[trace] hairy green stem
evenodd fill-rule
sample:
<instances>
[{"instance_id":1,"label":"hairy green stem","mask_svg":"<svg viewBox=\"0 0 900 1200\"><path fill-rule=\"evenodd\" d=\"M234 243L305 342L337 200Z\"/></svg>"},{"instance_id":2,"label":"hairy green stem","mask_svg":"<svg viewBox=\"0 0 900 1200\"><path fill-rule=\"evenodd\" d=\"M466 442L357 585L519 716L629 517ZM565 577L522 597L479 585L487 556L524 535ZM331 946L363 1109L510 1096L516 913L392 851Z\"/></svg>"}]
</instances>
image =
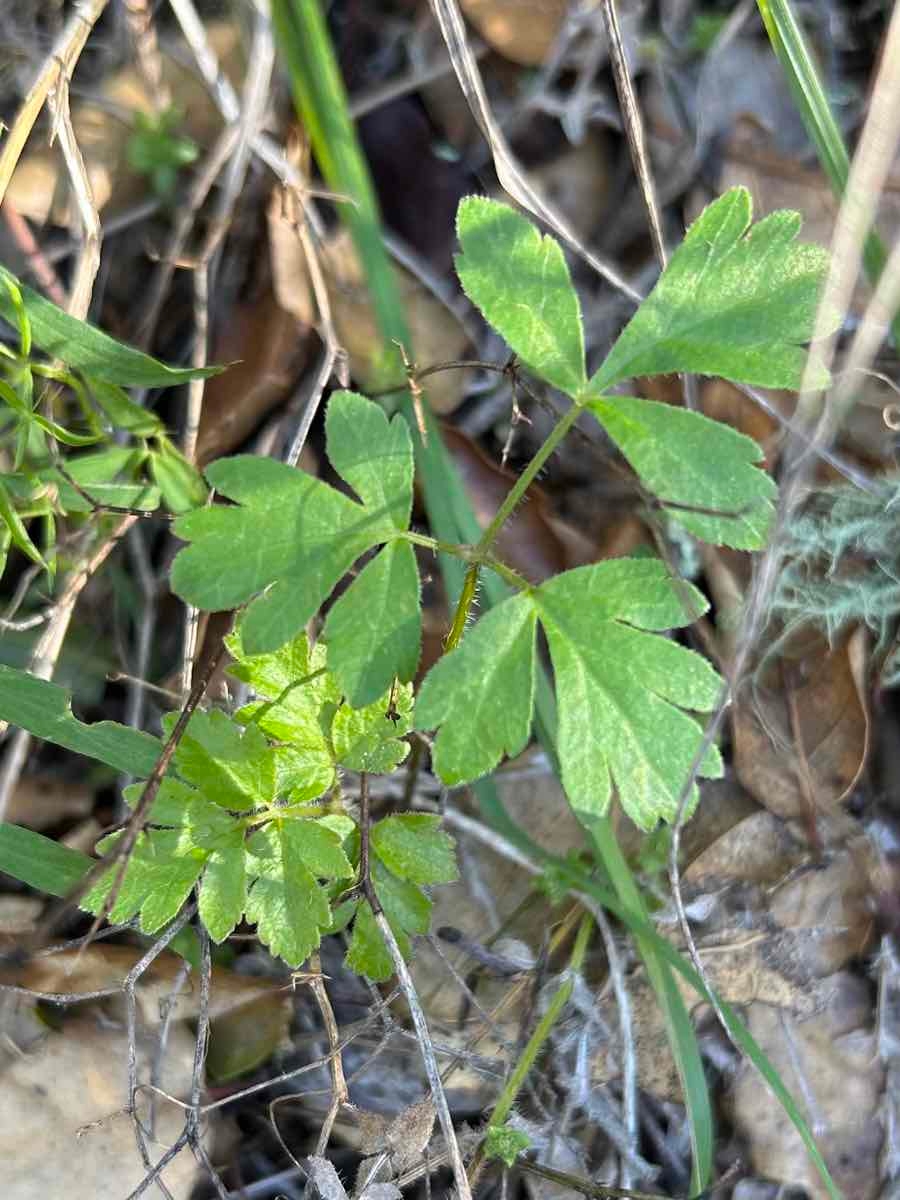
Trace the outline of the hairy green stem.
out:
<instances>
[{"instance_id":1,"label":"hairy green stem","mask_svg":"<svg viewBox=\"0 0 900 1200\"><path fill-rule=\"evenodd\" d=\"M548 436L510 490L494 517L485 529L477 545L477 550L484 553L490 548L503 525L517 507L547 461L557 448L576 421L582 410L578 404L573 404L571 408L566 412Z\"/></svg>"}]
</instances>

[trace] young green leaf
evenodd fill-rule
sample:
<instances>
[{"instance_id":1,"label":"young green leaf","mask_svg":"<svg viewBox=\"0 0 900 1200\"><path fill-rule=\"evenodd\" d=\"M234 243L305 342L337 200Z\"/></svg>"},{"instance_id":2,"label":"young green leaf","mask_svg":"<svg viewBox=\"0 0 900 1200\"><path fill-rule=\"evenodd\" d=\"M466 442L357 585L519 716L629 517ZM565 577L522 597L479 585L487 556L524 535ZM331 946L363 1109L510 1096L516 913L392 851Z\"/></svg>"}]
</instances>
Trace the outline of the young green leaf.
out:
<instances>
[{"instance_id":1,"label":"young green leaf","mask_svg":"<svg viewBox=\"0 0 900 1200\"><path fill-rule=\"evenodd\" d=\"M116 924L127 922L139 914L141 930L146 933L154 933L172 920L178 913L203 871L206 857L201 851L183 853L183 844L178 830L151 830L140 833L132 851L116 898L109 913L110 922ZM121 865L115 862L89 890L79 904L88 911L98 913L112 889ZM115 833L101 840L97 848L103 852L110 850L121 837L122 833Z\"/></svg>"},{"instance_id":2,"label":"young green leaf","mask_svg":"<svg viewBox=\"0 0 900 1200\"><path fill-rule=\"evenodd\" d=\"M624 810L640 828L651 829L659 819L674 819L679 798L701 738L698 723L683 710L708 711L715 705L722 682L703 657L649 632L682 626L695 619L684 611L684 602L661 562L614 560L564 573L537 589L536 600L553 662L559 711L559 751L564 789L577 813L605 814L614 784ZM683 583L695 613L702 613L708 605L698 591ZM721 762L715 752L708 756L701 773L707 776L721 775Z\"/></svg>"},{"instance_id":3,"label":"young green leaf","mask_svg":"<svg viewBox=\"0 0 900 1200\"><path fill-rule=\"evenodd\" d=\"M758 549L764 547L773 511L772 498L777 492L773 481L758 465L764 456L757 443L729 426L694 412L656 401L618 395L590 401L589 407L649 490L662 499L682 505L718 510L716 515L671 508L668 515L701 540L742 549Z\"/></svg>"},{"instance_id":4,"label":"young green leaf","mask_svg":"<svg viewBox=\"0 0 900 1200\"><path fill-rule=\"evenodd\" d=\"M440 819L436 814L404 813L390 816L375 824L371 831L371 845L383 864L397 877L415 884L447 883L455 881L458 877L453 839L440 829Z\"/></svg>"},{"instance_id":5,"label":"young green leaf","mask_svg":"<svg viewBox=\"0 0 900 1200\"><path fill-rule=\"evenodd\" d=\"M532 1142L527 1133L508 1124L500 1126L490 1125L485 1133L484 1142L484 1153L487 1160L499 1159L509 1168L513 1167L520 1154L532 1146Z\"/></svg>"},{"instance_id":6,"label":"young green leaf","mask_svg":"<svg viewBox=\"0 0 900 1200\"><path fill-rule=\"evenodd\" d=\"M395 769L407 756L410 747L403 737L411 729L412 699L412 685L399 685L385 693L378 701L360 710L344 705L337 709L332 722L331 736L336 762L346 769L384 775Z\"/></svg>"},{"instance_id":7,"label":"young green leaf","mask_svg":"<svg viewBox=\"0 0 900 1200\"><path fill-rule=\"evenodd\" d=\"M162 421L153 411L135 403L120 386L92 377L86 377L85 383L94 401L98 405L114 428L126 431L138 437L149 437L164 434L165 428Z\"/></svg>"},{"instance_id":8,"label":"young green leaf","mask_svg":"<svg viewBox=\"0 0 900 1200\"><path fill-rule=\"evenodd\" d=\"M388 544L365 566L356 579L331 608L326 621L323 635L329 647L329 662L349 703L355 707L362 707L377 701L395 676L406 682L414 677L421 649L420 583L414 552L410 544L398 541Z\"/></svg>"},{"instance_id":9,"label":"young green leaf","mask_svg":"<svg viewBox=\"0 0 900 1200\"><path fill-rule=\"evenodd\" d=\"M545 237L515 210L506 205L478 197L466 197L460 204L457 216L457 231L462 252L456 258L456 270L466 294L530 370L571 396L577 395L586 384L585 355L580 307L561 248L551 237Z\"/></svg>"},{"instance_id":10,"label":"young green leaf","mask_svg":"<svg viewBox=\"0 0 900 1200\"><path fill-rule=\"evenodd\" d=\"M338 391L331 396L326 413L326 445L328 457L337 473L349 484L376 521L389 520L395 531L401 532L407 529L411 513L413 489L413 458L411 438L407 424L399 416L389 420L381 407L351 391Z\"/></svg>"},{"instance_id":11,"label":"young green leaf","mask_svg":"<svg viewBox=\"0 0 900 1200\"><path fill-rule=\"evenodd\" d=\"M382 982L390 978L393 973L393 964L367 901L364 900L356 904L353 928L345 960L346 966L355 973L365 976L374 982ZM409 940L403 934L406 949L408 954ZM395 931L395 935L403 948L399 935Z\"/></svg>"},{"instance_id":12,"label":"young green leaf","mask_svg":"<svg viewBox=\"0 0 900 1200\"><path fill-rule=\"evenodd\" d=\"M252 654L274 649L299 633L358 557L372 547L394 539L411 506L412 449L399 417L389 424L377 406L351 393L337 392L329 402L326 430L343 429L352 421L363 425L370 439L365 462L356 443L336 450L341 437L330 432L329 444L365 503L359 504L323 482L274 461L251 456L237 456L214 463L207 471L208 480L225 496L239 503L232 507L218 506L189 513L176 522L176 533L193 544L180 552L173 565L172 586L179 595L202 609L215 610L237 606L264 590L250 605L243 622L243 642ZM368 408L379 414L380 420L359 418Z\"/></svg>"},{"instance_id":13,"label":"young green leaf","mask_svg":"<svg viewBox=\"0 0 900 1200\"><path fill-rule=\"evenodd\" d=\"M9 288L10 282L18 289L31 329L34 345L53 358L57 358L70 368L79 370L95 379L125 386L152 387L166 387L217 374L225 367L215 366L203 368L174 368L117 341L97 328L70 315L28 287L18 282L10 272L0 266L0 280L8 285L0 290L0 315L12 324L19 325L19 316Z\"/></svg>"},{"instance_id":14,"label":"young green leaf","mask_svg":"<svg viewBox=\"0 0 900 1200\"><path fill-rule=\"evenodd\" d=\"M259 939L277 956L293 967L297 967L318 947L322 933L330 924L331 914L327 893L315 877L318 849L312 846L308 833L303 827L311 822L286 820L270 823L253 835L248 844L247 871L256 877L247 897L246 914L248 919L256 923ZM307 856L312 856L313 862L308 865Z\"/></svg>"},{"instance_id":15,"label":"young green leaf","mask_svg":"<svg viewBox=\"0 0 900 1200\"><path fill-rule=\"evenodd\" d=\"M197 785L210 800L226 809L245 811L272 803L276 794L276 771L275 754L261 730L252 725L244 730L222 711L214 710L208 712L196 712L192 717L175 753L174 763L182 778ZM164 728L169 732L178 714L170 714L164 722Z\"/></svg>"},{"instance_id":16,"label":"young green leaf","mask_svg":"<svg viewBox=\"0 0 900 1200\"><path fill-rule=\"evenodd\" d=\"M217 804L213 803L197 790L175 779L168 778L163 780L151 807L148 819L148 824L184 830L184 848L214 849L238 828L234 817ZM123 796L129 807L136 807L146 786L138 782L123 789Z\"/></svg>"},{"instance_id":17,"label":"young green leaf","mask_svg":"<svg viewBox=\"0 0 900 1200\"><path fill-rule=\"evenodd\" d=\"M649 297L643 302L588 385L593 396L605 394L615 383L636 377L685 372L713 375L752 385L794 389L799 387L807 355L803 346L812 336L818 303L829 261L824 248L795 241L801 224L800 214L784 211L772 213L751 228L752 204L748 190L735 187L708 206L687 232ZM822 366L815 376L816 387L826 387L830 377Z\"/></svg>"},{"instance_id":18,"label":"young green leaf","mask_svg":"<svg viewBox=\"0 0 900 1200\"><path fill-rule=\"evenodd\" d=\"M38 548L34 544L20 515L17 511L6 488L0 482L0 519L7 528L11 542L29 558L34 563L49 572L50 568Z\"/></svg>"},{"instance_id":19,"label":"young green leaf","mask_svg":"<svg viewBox=\"0 0 900 1200\"><path fill-rule=\"evenodd\" d=\"M332 676L326 669L326 652L323 643L310 648L305 632L275 652L249 656L244 651L240 625L226 642L237 661L229 668L229 673L249 684L261 699L247 703L237 714L238 721L255 725L270 737L284 744L276 749L276 787L279 794L292 792L291 800L296 803L319 796L329 789L335 779L335 762L322 709L334 710L340 699L340 692Z\"/></svg>"},{"instance_id":20,"label":"young green leaf","mask_svg":"<svg viewBox=\"0 0 900 1200\"><path fill-rule=\"evenodd\" d=\"M539 616L548 638L554 667L559 718L559 749L563 785L575 810L588 816L604 814L614 785L626 812L641 828L651 828L659 818L671 819L701 737L700 726L685 710L709 711L717 701L720 682L714 670L698 655L654 634L688 624L706 609L704 597L692 587L670 580L664 565L656 560L613 560L562 573L529 593L507 601L480 620L457 649L436 664L421 687L415 718L419 728L439 727L434 749L435 770L448 785L472 781L492 769L505 753L517 753L527 739L533 708L534 623ZM716 750L711 751L701 773L710 777L722 772Z\"/></svg>"},{"instance_id":21,"label":"young green leaf","mask_svg":"<svg viewBox=\"0 0 900 1200\"><path fill-rule=\"evenodd\" d=\"M71 458L66 463L66 473L80 485L90 499L86 499L53 467L42 468L37 477L43 482L52 483L58 490L60 507L66 512L91 512L94 505L112 505L154 510L160 505L160 493L157 487L140 479L140 474L146 459L146 450L117 446Z\"/></svg>"},{"instance_id":22,"label":"young green leaf","mask_svg":"<svg viewBox=\"0 0 900 1200\"><path fill-rule=\"evenodd\" d=\"M372 863L373 885L400 950L405 958L409 956L411 949L410 935L427 933L430 925L431 902L418 886L395 876L376 858ZM349 968L377 982L385 981L393 974L393 964L367 903L363 900L358 906L351 939L345 961Z\"/></svg>"},{"instance_id":23,"label":"young green leaf","mask_svg":"<svg viewBox=\"0 0 900 1200\"><path fill-rule=\"evenodd\" d=\"M223 846L212 852L207 860L200 887L198 907L199 915L211 938L217 943L221 943L231 934L243 915L247 900L246 855L242 837L237 835L231 844Z\"/></svg>"},{"instance_id":24,"label":"young green leaf","mask_svg":"<svg viewBox=\"0 0 900 1200\"><path fill-rule=\"evenodd\" d=\"M484 615L463 639L458 649L440 659L423 681L416 703L415 719L418 729L439 728L433 754L436 771L448 785L469 781L491 771L504 755L514 756L525 747L530 733L535 689L535 609L529 596L520 595L510 598Z\"/></svg>"}]
</instances>

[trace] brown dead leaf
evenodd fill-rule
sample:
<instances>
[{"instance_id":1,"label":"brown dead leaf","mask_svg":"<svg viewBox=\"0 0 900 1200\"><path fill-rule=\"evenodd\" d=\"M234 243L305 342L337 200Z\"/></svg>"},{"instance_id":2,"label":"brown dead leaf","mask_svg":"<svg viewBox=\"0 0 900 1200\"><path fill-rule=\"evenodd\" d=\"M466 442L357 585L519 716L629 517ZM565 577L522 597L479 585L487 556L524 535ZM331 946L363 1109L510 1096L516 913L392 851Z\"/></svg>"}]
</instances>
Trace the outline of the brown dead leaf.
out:
<instances>
[{"instance_id":1,"label":"brown dead leaf","mask_svg":"<svg viewBox=\"0 0 900 1200\"><path fill-rule=\"evenodd\" d=\"M756 671L731 708L735 772L746 789L764 806L786 819L799 818L806 823L810 839L816 843L815 824L819 814L834 810L853 788L864 768L868 752L869 720L866 672L868 649L865 631L860 628L846 635L831 648L823 636L814 630L801 631L780 649L777 659ZM719 548L703 548L704 567L716 611L716 634L720 653L726 664L734 656L749 574L747 556ZM764 657L765 648L758 649L757 663Z\"/></svg>"},{"instance_id":2,"label":"brown dead leaf","mask_svg":"<svg viewBox=\"0 0 900 1200\"><path fill-rule=\"evenodd\" d=\"M144 953L142 948L96 942L80 950L68 950L43 957L34 957L21 964L9 964L0 968L0 982L40 992L78 994L119 987L127 974ZM173 952L164 951L154 960L137 985L136 992L144 1019L148 1025L160 1021L160 1004L168 1000L176 984L181 983L176 999L176 1016L187 1019L196 1016L198 999L190 977L182 981L184 960ZM289 1006L289 995L280 984L253 976L240 975L222 968L213 968L209 1011L212 1020L238 1010L262 996L276 996L281 1004Z\"/></svg>"},{"instance_id":3,"label":"brown dead leaf","mask_svg":"<svg viewBox=\"0 0 900 1200\"><path fill-rule=\"evenodd\" d=\"M867 984L855 976L841 972L824 981L829 993L827 1007L804 1019L765 1004L752 1004L746 1019L751 1033L803 1110L840 1192L854 1200L870 1200L879 1192L879 1156L884 1135L879 1113L884 1077L871 1024L872 1010ZM728 1100L735 1125L748 1144L750 1164L759 1175L802 1190L813 1200L827 1200L828 1194L797 1133L752 1064L743 1061Z\"/></svg>"},{"instance_id":4,"label":"brown dead leaf","mask_svg":"<svg viewBox=\"0 0 900 1200\"><path fill-rule=\"evenodd\" d=\"M364 276L349 234L341 228L329 236L319 248L319 260L327 286L337 338L349 358L350 373L362 388L384 386L380 363L382 343L364 281ZM459 359L468 347L468 336L453 314L403 268L394 267L412 337L412 356L417 366L424 366ZM284 217L280 191L275 193L269 209L268 220L275 295L280 306L308 327L316 325L318 318L306 259L292 223ZM451 413L460 403L466 383L466 371L445 371L430 377L423 384L425 399L435 413Z\"/></svg>"},{"instance_id":5,"label":"brown dead leaf","mask_svg":"<svg viewBox=\"0 0 900 1200\"><path fill-rule=\"evenodd\" d=\"M431 1138L435 1120L435 1109L431 1097L427 1096L421 1101L409 1106L393 1117L387 1117L379 1113L363 1109L355 1109L352 1114L359 1127L358 1151L367 1156L379 1155L386 1150L389 1154L392 1171L398 1175L420 1159Z\"/></svg>"},{"instance_id":6,"label":"brown dead leaf","mask_svg":"<svg viewBox=\"0 0 900 1200\"><path fill-rule=\"evenodd\" d=\"M742 783L760 803L783 818L800 818L806 821L814 840L817 815L835 808L849 793L862 772L867 755L869 722L863 682L866 651L865 632L859 629L830 649L821 634L810 634L804 641L802 658L784 656L778 668L766 673L766 688L745 689L732 711L735 769Z\"/></svg>"},{"instance_id":7,"label":"brown dead leaf","mask_svg":"<svg viewBox=\"0 0 900 1200\"><path fill-rule=\"evenodd\" d=\"M26 826L34 830L41 831L67 820L86 817L92 812L95 798L93 789L82 783L45 774L22 776L13 793L5 819L12 823Z\"/></svg>"},{"instance_id":8,"label":"brown dead leaf","mask_svg":"<svg viewBox=\"0 0 900 1200\"><path fill-rule=\"evenodd\" d=\"M250 988L249 998L242 1002L238 996L233 997L237 1002L211 1019L209 1043L206 1064L207 1077L218 1085L243 1076L267 1061L285 1041L288 1034L292 1013L288 995L280 988L253 992Z\"/></svg>"},{"instance_id":9,"label":"brown dead leaf","mask_svg":"<svg viewBox=\"0 0 900 1200\"><path fill-rule=\"evenodd\" d=\"M567 0L461 0L462 11L486 42L506 58L525 66L536 66L542 63L551 49L564 21L569 4Z\"/></svg>"},{"instance_id":10,"label":"brown dead leaf","mask_svg":"<svg viewBox=\"0 0 900 1200\"><path fill-rule=\"evenodd\" d=\"M236 448L254 431L265 416L286 400L309 355L309 338L295 317L279 304L273 291L267 289L260 297L236 306L219 332L212 349L211 361L233 363L228 371L209 379L205 386L196 460L201 467Z\"/></svg>"}]
</instances>

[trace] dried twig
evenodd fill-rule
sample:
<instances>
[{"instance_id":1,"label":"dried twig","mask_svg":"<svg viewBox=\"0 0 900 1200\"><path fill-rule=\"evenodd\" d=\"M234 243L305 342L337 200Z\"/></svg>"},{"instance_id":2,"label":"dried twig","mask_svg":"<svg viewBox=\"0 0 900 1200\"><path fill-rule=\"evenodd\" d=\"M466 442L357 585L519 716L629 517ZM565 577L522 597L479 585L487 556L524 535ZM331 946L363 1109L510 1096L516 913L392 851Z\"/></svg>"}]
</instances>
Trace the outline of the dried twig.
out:
<instances>
[{"instance_id":1,"label":"dried twig","mask_svg":"<svg viewBox=\"0 0 900 1200\"><path fill-rule=\"evenodd\" d=\"M372 881L369 869L369 797L367 776L363 772L360 777L360 886L389 954L400 986L404 994L418 1042L435 1109L447 1149L459 1200L472 1200L468 1176L459 1147L428 1026L415 986L393 932L386 918Z\"/></svg>"},{"instance_id":2,"label":"dried twig","mask_svg":"<svg viewBox=\"0 0 900 1200\"><path fill-rule=\"evenodd\" d=\"M4 198L11 178L31 131L48 96L61 80L68 81L95 24L107 4L107 0L78 0L63 30L41 67L5 139L0 157L0 202Z\"/></svg>"}]
</instances>

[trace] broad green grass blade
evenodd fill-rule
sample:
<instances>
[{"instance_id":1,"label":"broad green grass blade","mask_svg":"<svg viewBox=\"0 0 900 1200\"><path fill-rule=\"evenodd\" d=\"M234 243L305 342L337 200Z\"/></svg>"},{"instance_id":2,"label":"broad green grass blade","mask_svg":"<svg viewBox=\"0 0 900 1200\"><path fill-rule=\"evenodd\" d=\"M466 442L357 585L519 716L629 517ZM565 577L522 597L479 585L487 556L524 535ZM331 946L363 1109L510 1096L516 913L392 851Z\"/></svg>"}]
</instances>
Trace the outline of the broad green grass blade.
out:
<instances>
[{"instance_id":1,"label":"broad green grass blade","mask_svg":"<svg viewBox=\"0 0 900 1200\"><path fill-rule=\"evenodd\" d=\"M0 824L0 871L37 890L56 897L64 897L75 888L94 863L89 856L27 828L5 822Z\"/></svg>"},{"instance_id":2,"label":"broad green grass blade","mask_svg":"<svg viewBox=\"0 0 900 1200\"><path fill-rule=\"evenodd\" d=\"M71 710L71 694L59 686L12 667L0 665L0 719L26 730L32 735L140 778L146 778L152 772L161 751L160 741L149 734L109 721L86 724L77 719Z\"/></svg>"},{"instance_id":3,"label":"broad green grass blade","mask_svg":"<svg viewBox=\"0 0 900 1200\"><path fill-rule=\"evenodd\" d=\"M758 8L772 47L782 67L807 132L814 145L820 162L838 199L843 199L850 171L850 164L848 152L815 63L789 0L757 0ZM878 234L872 230L866 238L863 257L866 271L872 284L877 282L886 261L886 250ZM895 344L900 345L900 317L895 316L891 326Z\"/></svg>"}]
</instances>

